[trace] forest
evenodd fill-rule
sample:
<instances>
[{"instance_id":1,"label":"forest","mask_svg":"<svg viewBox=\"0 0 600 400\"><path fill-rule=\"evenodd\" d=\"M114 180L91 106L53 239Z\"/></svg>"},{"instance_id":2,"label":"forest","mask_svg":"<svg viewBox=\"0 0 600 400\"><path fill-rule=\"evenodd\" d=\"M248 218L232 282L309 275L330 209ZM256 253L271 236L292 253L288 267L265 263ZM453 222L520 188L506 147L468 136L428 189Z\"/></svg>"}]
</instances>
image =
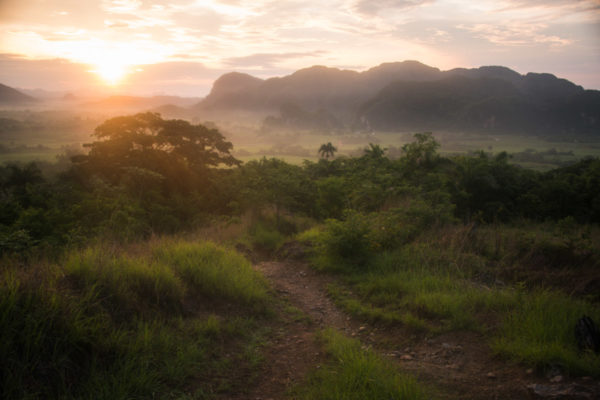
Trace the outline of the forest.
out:
<instances>
[{"instance_id":1,"label":"forest","mask_svg":"<svg viewBox=\"0 0 600 400\"><path fill-rule=\"evenodd\" d=\"M481 151L442 156L439 143L430 132L419 132L391 158L386 147L372 142L357 156L338 156L332 143L324 144L321 159L296 165L274 157L242 162L234 156L233 144L214 126L167 119L151 112L111 118L98 125L84 153L63 157L59 167L45 163L7 163L0 167L0 327L0 398L29 398L244 398L258 381L268 343L279 318L295 320L291 305L284 305L252 263L300 257L316 273L331 279L326 295L357 324L384 330L403 329L411 335L433 338L453 332L481 333L487 350L504 362L532 369L534 376L564 376L571 380L600 377L600 359L593 349L580 349L573 328L583 314L600 323L600 190L600 158L589 158L542 172L511 164L512 154ZM312 371L307 380L290 388L289 398L448 398L452 390L395 369L357 341L327 329L318 333L326 367ZM369 373L377 377L379 385L367 385Z\"/></svg>"}]
</instances>

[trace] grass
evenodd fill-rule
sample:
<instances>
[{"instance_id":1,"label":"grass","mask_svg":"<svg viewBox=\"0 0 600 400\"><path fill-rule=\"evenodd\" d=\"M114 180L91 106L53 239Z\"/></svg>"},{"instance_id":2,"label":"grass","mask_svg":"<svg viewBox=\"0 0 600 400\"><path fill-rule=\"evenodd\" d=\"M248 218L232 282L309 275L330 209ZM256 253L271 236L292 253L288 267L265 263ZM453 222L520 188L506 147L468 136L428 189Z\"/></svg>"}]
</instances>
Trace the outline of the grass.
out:
<instances>
[{"instance_id":1,"label":"grass","mask_svg":"<svg viewBox=\"0 0 600 400\"><path fill-rule=\"evenodd\" d=\"M343 399L347 400L380 399L414 400L426 398L425 394L414 379L398 372L394 367L372 351L363 349L359 341L350 339L331 329L326 329L319 335L329 359L327 364L316 370L311 374L306 384L296 388L297 398L307 400L313 399L324 400L336 400Z\"/></svg>"},{"instance_id":2,"label":"grass","mask_svg":"<svg viewBox=\"0 0 600 400\"><path fill-rule=\"evenodd\" d=\"M376 252L361 263L345 262L343 257L336 256L336 249L327 247L333 231L329 232L325 242L319 242L323 236L316 230L302 236L318 242L314 263L319 269L335 273L342 278L342 283L330 286L329 291L336 302L353 315L366 320L389 324L400 324L419 331L427 331L434 334L456 330L472 330L485 333L489 336L492 350L498 354L541 369L558 364L567 374L600 377L600 363L597 356L582 353L578 350L574 332L576 320L585 314L600 322L600 309L596 303L567 295L558 288L546 289L534 286L534 281L518 281L508 285L496 279L506 269L514 276L528 276L515 273L514 268L525 271L536 268L535 263L542 262L554 269L561 268L561 260L585 260L588 266L596 265L597 251L589 242L588 235L554 236L545 224L538 233L538 227L520 228L518 236L512 227L483 228L474 233L469 229L458 227L434 228L411 241L392 250ZM570 264L563 268L575 267Z\"/></svg>"},{"instance_id":3,"label":"grass","mask_svg":"<svg viewBox=\"0 0 600 400\"><path fill-rule=\"evenodd\" d=\"M173 269L187 284L191 289L205 297L230 301L256 310L266 311L269 299L266 281L257 272L252 269L250 262L240 254L223 248L209 242L199 244L183 242L174 242L155 247L153 251L153 257L160 263L171 265Z\"/></svg>"},{"instance_id":4,"label":"grass","mask_svg":"<svg viewBox=\"0 0 600 400\"><path fill-rule=\"evenodd\" d=\"M517 305L511 312L504 315L504 320L499 333L492 341L492 347L497 353L542 369L552 365L557 365L566 372L573 375L590 375L594 377L600 377L600 356L589 352L580 352L577 347L574 331L575 322L583 315L589 315L596 321L600 321L600 310L587 302L570 298L556 292L544 291L538 291L531 293L519 293Z\"/></svg>"},{"instance_id":5,"label":"grass","mask_svg":"<svg viewBox=\"0 0 600 400\"><path fill-rule=\"evenodd\" d=\"M265 282L239 254L210 243L194 243L163 239L131 252L99 246L72 252L61 265L7 266L0 277L0 395L4 399L102 398L111 399L160 398L212 398L218 394L243 390L252 378L256 365L261 362L259 348L267 332L260 321L268 315L269 296Z\"/></svg>"},{"instance_id":6,"label":"grass","mask_svg":"<svg viewBox=\"0 0 600 400\"><path fill-rule=\"evenodd\" d=\"M358 316L373 321L388 323L400 322L412 328L438 333L460 329L483 331L484 327L478 320L479 313L492 311L501 312L516 303L510 290L500 289L491 290L474 284L465 278L464 274L458 271L440 269L440 263L450 263L450 259L444 260L442 255L435 256L436 249L425 247L409 247L394 251L381 253L372 258L369 272L355 272L346 276L345 281L353 289L351 294L339 287L330 289L335 299L349 311Z\"/></svg>"}]
</instances>

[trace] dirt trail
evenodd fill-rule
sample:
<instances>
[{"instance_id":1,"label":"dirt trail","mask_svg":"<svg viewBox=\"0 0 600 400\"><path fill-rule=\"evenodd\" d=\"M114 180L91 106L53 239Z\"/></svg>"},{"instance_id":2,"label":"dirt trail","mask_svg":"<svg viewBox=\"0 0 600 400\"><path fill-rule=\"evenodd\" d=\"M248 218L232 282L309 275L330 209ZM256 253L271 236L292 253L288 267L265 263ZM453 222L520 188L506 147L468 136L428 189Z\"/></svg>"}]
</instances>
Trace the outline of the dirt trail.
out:
<instances>
[{"instance_id":1,"label":"dirt trail","mask_svg":"<svg viewBox=\"0 0 600 400\"><path fill-rule=\"evenodd\" d=\"M506 399L532 399L526 386L534 384L551 385L548 378L537 376L524 368L492 357L483 336L471 332L454 333L433 337L419 336L401 328L385 328L362 323L351 318L337 308L327 294L327 284L331 281L330 277L316 272L303 262L279 262L272 261L259 263L254 267L264 274L278 294L300 312L281 309L281 317L275 324L272 337L266 349L265 361L256 386L246 394L235 397L235 399L262 400L275 400L289 398L291 388L305 379L308 372L325 361L315 340L315 334L322 328L331 327L361 340L363 344L374 349L398 365L400 369L415 375L422 384L432 388L438 399L471 399L475 400Z\"/></svg>"}]
</instances>

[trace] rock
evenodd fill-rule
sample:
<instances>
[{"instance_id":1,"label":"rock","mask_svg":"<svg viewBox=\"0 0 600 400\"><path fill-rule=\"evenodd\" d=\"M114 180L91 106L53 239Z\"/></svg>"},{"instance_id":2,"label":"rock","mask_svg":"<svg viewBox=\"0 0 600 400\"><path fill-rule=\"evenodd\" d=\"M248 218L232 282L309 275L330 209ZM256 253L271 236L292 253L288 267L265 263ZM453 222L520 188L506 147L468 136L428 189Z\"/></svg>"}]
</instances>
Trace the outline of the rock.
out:
<instances>
[{"instance_id":1,"label":"rock","mask_svg":"<svg viewBox=\"0 0 600 400\"><path fill-rule=\"evenodd\" d=\"M496 374L492 373L494 372L490 372L488 373L487 373L486 377L490 379L495 379L497 377Z\"/></svg>"},{"instance_id":2,"label":"rock","mask_svg":"<svg viewBox=\"0 0 600 400\"><path fill-rule=\"evenodd\" d=\"M365 326L360 326L358 330L360 332L361 332L367 329L366 328Z\"/></svg>"},{"instance_id":3,"label":"rock","mask_svg":"<svg viewBox=\"0 0 600 400\"><path fill-rule=\"evenodd\" d=\"M407 354L406 354L399 357L403 360L408 360L406 361L413 360L413 357L411 355Z\"/></svg>"},{"instance_id":4,"label":"rock","mask_svg":"<svg viewBox=\"0 0 600 400\"><path fill-rule=\"evenodd\" d=\"M526 386L532 398L537 399L560 400L591 400L598 399L599 391L597 386L594 388L585 387L580 385L574 384L548 385L535 384Z\"/></svg>"},{"instance_id":5,"label":"rock","mask_svg":"<svg viewBox=\"0 0 600 400\"><path fill-rule=\"evenodd\" d=\"M600 333L598 329L591 318L585 315L577 321L575 328L575 334L578 344L580 350L583 351L590 350L596 353L596 354L600 354Z\"/></svg>"}]
</instances>

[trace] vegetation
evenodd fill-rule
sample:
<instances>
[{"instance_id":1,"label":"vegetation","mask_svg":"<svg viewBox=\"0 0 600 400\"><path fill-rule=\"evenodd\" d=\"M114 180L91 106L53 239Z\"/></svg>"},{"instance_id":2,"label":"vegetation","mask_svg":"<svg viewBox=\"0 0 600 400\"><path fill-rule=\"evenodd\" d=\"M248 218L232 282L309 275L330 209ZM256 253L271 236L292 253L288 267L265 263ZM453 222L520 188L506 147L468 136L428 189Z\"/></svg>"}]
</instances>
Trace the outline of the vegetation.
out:
<instances>
[{"instance_id":1,"label":"vegetation","mask_svg":"<svg viewBox=\"0 0 600 400\"><path fill-rule=\"evenodd\" d=\"M101 398L122 399L156 397L165 398L177 393L203 399L244 384L241 376L230 375L232 364L252 366L256 361L249 348L261 335L258 322L266 314L269 297L265 283L242 257L210 243L199 244L161 240L147 244L140 255L98 246L70 252L60 264L33 266L25 270L16 264L7 266L1 276L0 318L2 323L1 382L2 398Z\"/></svg>"},{"instance_id":2,"label":"vegetation","mask_svg":"<svg viewBox=\"0 0 600 400\"><path fill-rule=\"evenodd\" d=\"M328 142L328 143L322 145L319 149L319 154L323 157L327 159L334 156L334 155L337 150L337 148L330 143L332 142Z\"/></svg>"},{"instance_id":3,"label":"vegetation","mask_svg":"<svg viewBox=\"0 0 600 400\"><path fill-rule=\"evenodd\" d=\"M540 255L551 258L552 245L543 239L531 240L541 233L529 228L524 235L510 238L510 227L494 226L494 244L487 241L490 231L437 226L415 229L413 223L394 223L398 230L383 229L375 215L351 215L344 221L328 221L321 232L313 232L308 238L318 244L314 262L318 268L340 274L345 284L332 286L329 292L344 309L360 318L386 324L401 324L411 329L435 334L452 330L474 330L486 333L492 338L490 345L499 353L537 367L542 370L558 363L569 374L600 376L600 366L596 355L590 353L580 354L573 328L580 316L589 315L597 321L600 317L595 291L578 293L579 299L565 295L565 282L552 281L551 274ZM587 265L596 273L600 261L598 249L594 249L578 267L568 267L561 263L552 267L561 273L564 280L567 269L575 275ZM539 276L515 275L514 266L525 271L546 268L545 289L535 286ZM573 243L572 253L566 259L574 260L586 245ZM506 285L505 278L511 279L515 285ZM592 235L597 240L599 233L597 228Z\"/></svg>"},{"instance_id":4,"label":"vegetation","mask_svg":"<svg viewBox=\"0 0 600 400\"><path fill-rule=\"evenodd\" d=\"M65 170L51 175L35 164L8 164L0 167L0 301L2 394L4 398L130 398L186 396L202 398L237 390L252 379L258 360L257 346L264 334L261 322L270 316L270 297L266 284L242 255L204 240L226 238L228 244L253 257L272 257L293 234L312 249L311 263L321 271L337 275L329 293L345 309L356 317L386 325L397 325L433 335L456 330L474 330L486 334L491 349L499 355L544 369L558 364L567 374L600 377L598 356L578 349L572 326L584 314L600 322L598 274L600 233L600 160L592 158L541 173L510 164L508 153L442 156L432 133L418 133L390 159L384 146L372 143L356 157L336 156L332 142L322 146L324 158L295 166L271 157L242 164L231 155L232 146L218 130L148 113L110 119L97 127L88 153L62 160ZM323 342L332 361L297 392L309 400L327 391L334 398L420 398L416 385L385 366L384 361L330 330L323 332ZM185 239L156 239L165 235L189 237Z\"/></svg>"},{"instance_id":5,"label":"vegetation","mask_svg":"<svg viewBox=\"0 0 600 400\"><path fill-rule=\"evenodd\" d=\"M321 399L325 400L334 399L408 399L415 400L427 398L414 379L401 374L392 367L381 358L371 351L362 349L359 341L348 338L333 330L324 330L321 335L321 340L330 359L329 363L318 370L309 379L308 384L299 389L298 398L303 399Z\"/></svg>"}]
</instances>

